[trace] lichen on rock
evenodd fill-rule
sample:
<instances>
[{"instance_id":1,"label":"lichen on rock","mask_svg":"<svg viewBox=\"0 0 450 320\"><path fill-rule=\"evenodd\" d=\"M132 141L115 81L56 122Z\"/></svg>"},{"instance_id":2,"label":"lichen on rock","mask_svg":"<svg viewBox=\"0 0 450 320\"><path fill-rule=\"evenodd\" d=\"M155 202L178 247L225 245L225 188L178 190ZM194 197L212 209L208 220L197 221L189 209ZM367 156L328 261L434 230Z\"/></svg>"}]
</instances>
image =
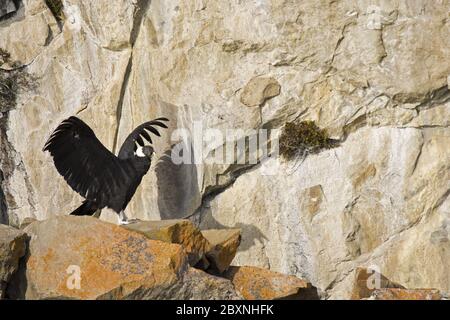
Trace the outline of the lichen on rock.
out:
<instances>
[{"instance_id":1,"label":"lichen on rock","mask_svg":"<svg viewBox=\"0 0 450 320\"><path fill-rule=\"evenodd\" d=\"M231 283L225 279L218 279L199 270L193 270L189 267L188 258L181 245L160 241L151 240L139 233L90 217L81 217L69 216L34 222L23 230L30 238L29 245L23 268L11 284L11 298L40 299L199 299L235 299L241 297L235 291Z\"/></svg>"}]
</instances>

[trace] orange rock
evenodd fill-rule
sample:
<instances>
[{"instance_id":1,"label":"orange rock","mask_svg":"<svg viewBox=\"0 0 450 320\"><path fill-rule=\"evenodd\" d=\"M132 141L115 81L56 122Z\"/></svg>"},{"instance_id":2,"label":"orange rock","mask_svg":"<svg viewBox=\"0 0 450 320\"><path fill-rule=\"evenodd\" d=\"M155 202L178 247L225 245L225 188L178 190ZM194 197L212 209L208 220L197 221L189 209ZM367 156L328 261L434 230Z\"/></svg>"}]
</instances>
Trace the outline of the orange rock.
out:
<instances>
[{"instance_id":1,"label":"orange rock","mask_svg":"<svg viewBox=\"0 0 450 320\"><path fill-rule=\"evenodd\" d=\"M439 290L431 289L411 289L389 288L385 288L383 289L379 289L374 291L369 299L378 300L440 300L443 298Z\"/></svg>"},{"instance_id":2,"label":"orange rock","mask_svg":"<svg viewBox=\"0 0 450 320\"><path fill-rule=\"evenodd\" d=\"M127 229L138 232L144 235L149 239L163 241L169 243L173 243L182 245L188 256L190 265L193 266L202 259L206 251L210 250L210 244L203 236L199 229L196 228L189 220L173 219L174 220L150 221L142 221L123 226Z\"/></svg>"},{"instance_id":3,"label":"orange rock","mask_svg":"<svg viewBox=\"0 0 450 320\"><path fill-rule=\"evenodd\" d=\"M240 229L211 229L209 230L203 230L202 233L204 237L208 240L211 245L211 249L206 253L206 257L210 265L208 269L213 272L220 274L227 270L235 256L240 243L241 238L240 233Z\"/></svg>"},{"instance_id":4,"label":"orange rock","mask_svg":"<svg viewBox=\"0 0 450 320\"><path fill-rule=\"evenodd\" d=\"M214 299L214 297L219 297L226 300L233 300L244 299L241 295L237 293L232 283L227 279L220 277L213 276L201 270L190 268L183 278L183 286L180 291L188 293L187 295L193 299Z\"/></svg>"},{"instance_id":5,"label":"orange rock","mask_svg":"<svg viewBox=\"0 0 450 320\"><path fill-rule=\"evenodd\" d=\"M396 283L391 281L381 274L375 271L371 270L367 268L358 267L355 271L353 288L352 289L351 299L356 300L367 298L372 294L375 290L383 288L403 288L402 286Z\"/></svg>"},{"instance_id":6,"label":"orange rock","mask_svg":"<svg viewBox=\"0 0 450 320\"><path fill-rule=\"evenodd\" d=\"M308 282L291 275L286 275L279 273L256 267L247 266L237 267L233 266L225 273L225 277L231 280L237 290L245 299L250 300L298 299L318 299L317 289Z\"/></svg>"},{"instance_id":7,"label":"orange rock","mask_svg":"<svg viewBox=\"0 0 450 320\"><path fill-rule=\"evenodd\" d=\"M213 297L207 292L195 292L191 286L205 278L199 278L195 281L191 281L190 271L184 250L180 245L151 240L140 234L112 224L106 223L91 217L65 216L31 224L24 231L31 237L26 268L23 275L26 279L18 279L19 283L27 283L22 299L53 299L57 298L70 299L179 299L228 298L236 294L231 290L221 290L222 295Z\"/></svg>"}]
</instances>

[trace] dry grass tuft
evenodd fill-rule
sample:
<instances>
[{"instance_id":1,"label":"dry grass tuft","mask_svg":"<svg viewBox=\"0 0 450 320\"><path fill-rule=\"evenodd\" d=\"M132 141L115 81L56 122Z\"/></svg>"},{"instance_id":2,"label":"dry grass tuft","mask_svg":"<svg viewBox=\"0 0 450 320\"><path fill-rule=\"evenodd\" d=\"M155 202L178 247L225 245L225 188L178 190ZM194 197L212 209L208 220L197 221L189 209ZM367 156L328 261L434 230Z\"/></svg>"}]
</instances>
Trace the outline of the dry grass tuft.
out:
<instances>
[{"instance_id":1,"label":"dry grass tuft","mask_svg":"<svg viewBox=\"0 0 450 320\"><path fill-rule=\"evenodd\" d=\"M20 65L22 64L17 61L12 61L9 52L1 48L0 49L0 113L6 112L12 109L16 106L17 98L18 94L22 91L30 91L36 89L36 77L28 73L25 67ZM4 64L8 66L8 68L3 68Z\"/></svg>"},{"instance_id":2,"label":"dry grass tuft","mask_svg":"<svg viewBox=\"0 0 450 320\"><path fill-rule=\"evenodd\" d=\"M320 128L312 121L303 121L301 122L289 122L285 124L279 140L280 153L285 159L290 160L298 156L305 156L309 154L317 153L322 150L331 148L333 145L332 140L330 140L326 130Z\"/></svg>"}]
</instances>

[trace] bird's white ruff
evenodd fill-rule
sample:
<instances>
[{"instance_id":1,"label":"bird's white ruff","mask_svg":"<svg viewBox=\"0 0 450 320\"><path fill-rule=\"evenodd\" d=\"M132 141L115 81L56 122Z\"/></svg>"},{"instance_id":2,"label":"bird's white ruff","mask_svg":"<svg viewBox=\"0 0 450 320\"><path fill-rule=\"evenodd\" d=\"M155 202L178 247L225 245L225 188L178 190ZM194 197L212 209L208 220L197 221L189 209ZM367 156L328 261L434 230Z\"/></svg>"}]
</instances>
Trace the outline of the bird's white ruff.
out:
<instances>
[{"instance_id":1,"label":"bird's white ruff","mask_svg":"<svg viewBox=\"0 0 450 320\"><path fill-rule=\"evenodd\" d=\"M143 148L142 146L138 146L137 151L136 149L135 155L139 157L143 157L147 156L143 153Z\"/></svg>"}]
</instances>

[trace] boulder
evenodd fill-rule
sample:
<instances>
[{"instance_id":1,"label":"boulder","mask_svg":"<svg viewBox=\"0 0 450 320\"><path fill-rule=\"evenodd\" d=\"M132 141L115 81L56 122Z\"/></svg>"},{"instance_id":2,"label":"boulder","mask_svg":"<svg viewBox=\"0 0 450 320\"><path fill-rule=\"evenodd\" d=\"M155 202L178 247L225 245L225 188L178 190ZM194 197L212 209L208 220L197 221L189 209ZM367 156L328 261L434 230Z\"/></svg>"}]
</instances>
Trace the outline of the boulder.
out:
<instances>
[{"instance_id":1,"label":"boulder","mask_svg":"<svg viewBox=\"0 0 450 320\"><path fill-rule=\"evenodd\" d=\"M369 299L374 300L439 300L444 299L439 290L433 289L411 289L389 288L375 290L372 294Z\"/></svg>"},{"instance_id":2,"label":"boulder","mask_svg":"<svg viewBox=\"0 0 450 320\"><path fill-rule=\"evenodd\" d=\"M354 270L353 284L351 292L351 299L356 300L365 299L372 300L441 300L443 297L438 289L408 289L397 283L392 281L380 273L370 268L359 267Z\"/></svg>"},{"instance_id":3,"label":"boulder","mask_svg":"<svg viewBox=\"0 0 450 320\"><path fill-rule=\"evenodd\" d=\"M240 229L211 229L202 231L203 236L208 240L211 245L210 250L206 254L206 258L209 264L207 269L212 272L220 274L227 270L235 256L241 240Z\"/></svg>"},{"instance_id":4,"label":"boulder","mask_svg":"<svg viewBox=\"0 0 450 320\"><path fill-rule=\"evenodd\" d=\"M196 300L201 299L212 299L214 300L219 299L232 300L243 299L242 295L237 292L232 282L227 279L211 275L201 270L190 267L184 276L181 287L176 287L176 290L173 290L167 294L167 299L192 299Z\"/></svg>"},{"instance_id":5,"label":"boulder","mask_svg":"<svg viewBox=\"0 0 450 320\"><path fill-rule=\"evenodd\" d=\"M12 275L17 271L19 264L20 258L24 256L26 251L26 234L23 232L8 226L0 224L0 299L4 297L7 285Z\"/></svg>"},{"instance_id":6,"label":"boulder","mask_svg":"<svg viewBox=\"0 0 450 320\"><path fill-rule=\"evenodd\" d=\"M283 299L302 300L319 299L317 289L305 280L290 275L286 275L257 267L245 266L237 267L231 266L225 274L225 277L231 280L238 292L247 300L268 300Z\"/></svg>"},{"instance_id":7,"label":"boulder","mask_svg":"<svg viewBox=\"0 0 450 320\"><path fill-rule=\"evenodd\" d=\"M23 283L27 284L20 296L13 298L40 299L208 299L215 298L220 299L239 298L230 285L209 275L190 270L187 257L181 245L152 240L143 235L109 223L90 217L63 216L33 223L24 230L30 237L29 252L22 278L18 277L15 284L18 288ZM195 285L199 288L217 288L213 296L206 290L196 290Z\"/></svg>"},{"instance_id":8,"label":"boulder","mask_svg":"<svg viewBox=\"0 0 450 320\"><path fill-rule=\"evenodd\" d=\"M169 243L179 244L182 245L187 254L190 265L195 265L204 255L208 251L210 247L208 240L206 240L200 231L189 220L173 219L174 220L150 221L142 221L123 226L124 228L141 233L149 239L163 241Z\"/></svg>"},{"instance_id":9,"label":"boulder","mask_svg":"<svg viewBox=\"0 0 450 320\"><path fill-rule=\"evenodd\" d=\"M391 281L384 276L380 273L369 269L360 267L356 269L354 275L354 282L352 292L351 299L356 300L362 299L370 297L372 293L378 290L388 288L405 288L397 283Z\"/></svg>"},{"instance_id":10,"label":"boulder","mask_svg":"<svg viewBox=\"0 0 450 320\"><path fill-rule=\"evenodd\" d=\"M245 105L249 107L253 107L262 105L267 99L274 97L280 94L281 87L277 80L271 77L255 77L250 80L244 87L241 94L240 101Z\"/></svg>"}]
</instances>

